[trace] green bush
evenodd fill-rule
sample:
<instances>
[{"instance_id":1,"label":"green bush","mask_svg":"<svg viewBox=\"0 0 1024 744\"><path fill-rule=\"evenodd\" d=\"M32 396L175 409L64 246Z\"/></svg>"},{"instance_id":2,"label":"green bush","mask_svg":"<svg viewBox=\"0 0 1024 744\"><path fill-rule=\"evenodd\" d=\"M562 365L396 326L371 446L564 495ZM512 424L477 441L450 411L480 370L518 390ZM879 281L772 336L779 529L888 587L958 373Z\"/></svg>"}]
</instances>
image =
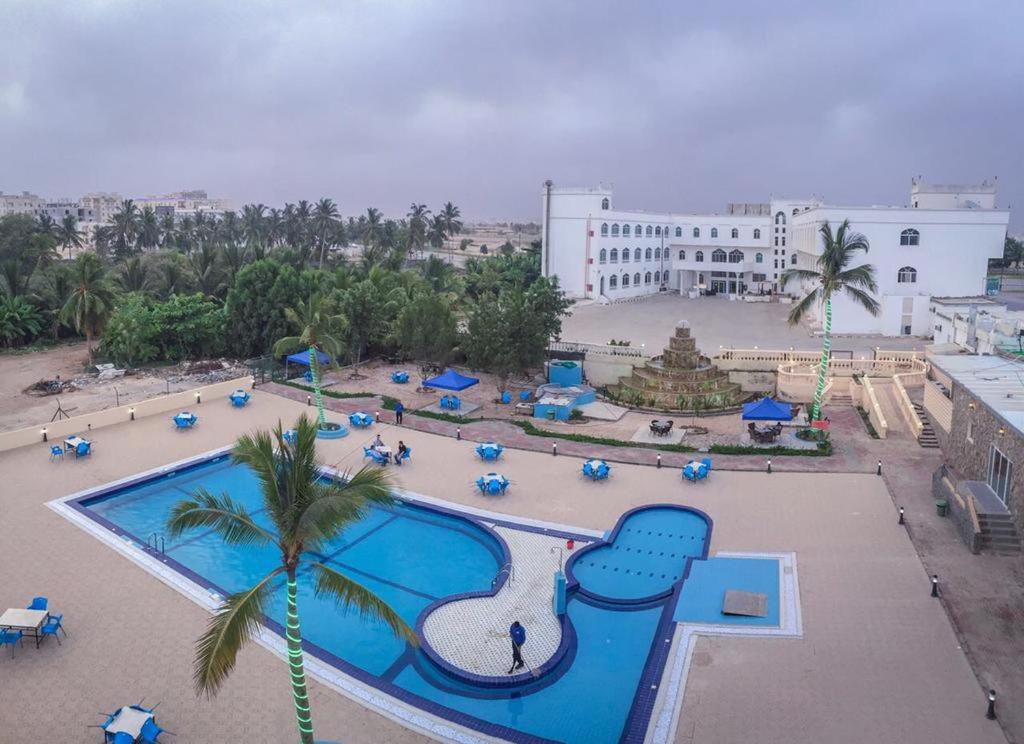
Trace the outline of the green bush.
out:
<instances>
[{"instance_id":1,"label":"green bush","mask_svg":"<svg viewBox=\"0 0 1024 744\"><path fill-rule=\"evenodd\" d=\"M200 294L188 295L174 295L164 302L154 302L137 293L131 293L123 299L111 317L103 335L101 351L117 365L134 366L154 361L170 361L217 356L224 353L224 313L218 305Z\"/></svg>"}]
</instances>

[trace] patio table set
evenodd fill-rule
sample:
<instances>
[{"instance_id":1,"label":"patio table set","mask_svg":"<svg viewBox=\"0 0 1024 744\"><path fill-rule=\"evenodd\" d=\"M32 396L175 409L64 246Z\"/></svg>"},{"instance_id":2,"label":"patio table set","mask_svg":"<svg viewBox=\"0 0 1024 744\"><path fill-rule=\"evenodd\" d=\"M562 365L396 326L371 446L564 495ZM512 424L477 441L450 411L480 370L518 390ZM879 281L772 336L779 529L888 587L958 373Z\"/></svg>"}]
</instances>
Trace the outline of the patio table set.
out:
<instances>
[{"instance_id":1,"label":"patio table set","mask_svg":"<svg viewBox=\"0 0 1024 744\"><path fill-rule=\"evenodd\" d=\"M366 412L358 411L349 415L349 420L352 427L358 429L369 428L374 421L373 417Z\"/></svg>"},{"instance_id":2,"label":"patio table set","mask_svg":"<svg viewBox=\"0 0 1024 744\"><path fill-rule=\"evenodd\" d=\"M477 445L475 449L476 454L484 461L493 461L500 458L504 450L503 446L494 442L484 442Z\"/></svg>"},{"instance_id":3,"label":"patio table set","mask_svg":"<svg viewBox=\"0 0 1024 744\"><path fill-rule=\"evenodd\" d=\"M490 472L477 479L476 484L482 495L495 495L504 494L511 482L503 475L495 472Z\"/></svg>"},{"instance_id":4,"label":"patio table set","mask_svg":"<svg viewBox=\"0 0 1024 744\"><path fill-rule=\"evenodd\" d=\"M249 401L251 397L250 393L241 388L239 388L230 394L229 397L230 404L234 407L239 408L245 407Z\"/></svg>"},{"instance_id":5,"label":"patio table set","mask_svg":"<svg viewBox=\"0 0 1024 744\"><path fill-rule=\"evenodd\" d=\"M149 708L143 707L141 700L139 704L123 706L114 712L105 715L107 720L97 727L102 729L104 733L104 741L113 744L133 744L138 741L147 744L159 744L159 736L164 733L170 733L161 728L156 722L154 713L156 706Z\"/></svg>"},{"instance_id":6,"label":"patio table set","mask_svg":"<svg viewBox=\"0 0 1024 744\"><path fill-rule=\"evenodd\" d=\"M695 460L690 462L685 465L682 471L682 475L684 479L694 483L707 478L712 468L712 462L710 458L704 458L699 461Z\"/></svg>"},{"instance_id":7,"label":"patio table set","mask_svg":"<svg viewBox=\"0 0 1024 744\"><path fill-rule=\"evenodd\" d=\"M610 474L610 467L607 462L601 459L591 459L584 462L582 468L582 474L594 481L606 480Z\"/></svg>"},{"instance_id":8,"label":"patio table set","mask_svg":"<svg viewBox=\"0 0 1024 744\"><path fill-rule=\"evenodd\" d=\"M652 435L664 437L670 434L674 425L674 420L652 420L649 427Z\"/></svg>"},{"instance_id":9,"label":"patio table set","mask_svg":"<svg viewBox=\"0 0 1024 744\"><path fill-rule=\"evenodd\" d=\"M171 418L177 431L193 429L198 421L198 416L195 414L188 411L182 411Z\"/></svg>"},{"instance_id":10,"label":"patio table set","mask_svg":"<svg viewBox=\"0 0 1024 744\"><path fill-rule=\"evenodd\" d=\"M26 636L33 638L37 649L45 636L54 636L60 646L59 631L68 636L62 625L63 615L48 612L48 598L40 596L34 598L26 608L9 608L0 615L0 647L10 644L13 658L15 645L22 645Z\"/></svg>"},{"instance_id":11,"label":"patio table set","mask_svg":"<svg viewBox=\"0 0 1024 744\"><path fill-rule=\"evenodd\" d=\"M52 445L50 448L50 460L62 460L66 452L73 452L76 459L87 456L91 453L92 442L76 435L71 435L64 440L63 445Z\"/></svg>"}]
</instances>

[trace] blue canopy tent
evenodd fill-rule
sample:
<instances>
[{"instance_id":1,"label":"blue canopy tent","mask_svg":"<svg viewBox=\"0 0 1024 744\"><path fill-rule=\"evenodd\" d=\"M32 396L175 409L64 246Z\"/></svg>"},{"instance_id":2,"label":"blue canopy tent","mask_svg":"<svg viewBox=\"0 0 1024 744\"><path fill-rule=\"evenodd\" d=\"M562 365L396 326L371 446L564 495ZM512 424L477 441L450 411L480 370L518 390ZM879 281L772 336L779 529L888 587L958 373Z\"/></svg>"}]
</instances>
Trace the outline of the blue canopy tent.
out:
<instances>
[{"instance_id":1,"label":"blue canopy tent","mask_svg":"<svg viewBox=\"0 0 1024 744\"><path fill-rule=\"evenodd\" d=\"M438 376L424 381L422 386L455 391L460 391L477 384L480 379L464 376L449 367L445 372Z\"/></svg>"},{"instance_id":2,"label":"blue canopy tent","mask_svg":"<svg viewBox=\"0 0 1024 744\"><path fill-rule=\"evenodd\" d=\"M746 421L790 421L792 417L792 408L790 404L777 402L769 397L765 397L761 400L743 405L742 419Z\"/></svg>"},{"instance_id":3,"label":"blue canopy tent","mask_svg":"<svg viewBox=\"0 0 1024 744\"><path fill-rule=\"evenodd\" d=\"M288 363L293 362L305 367L309 367L309 353L307 348L307 350L288 355L285 360L285 378L288 379ZM330 358L327 354L318 350L316 352L318 364L324 366L329 364Z\"/></svg>"}]
</instances>

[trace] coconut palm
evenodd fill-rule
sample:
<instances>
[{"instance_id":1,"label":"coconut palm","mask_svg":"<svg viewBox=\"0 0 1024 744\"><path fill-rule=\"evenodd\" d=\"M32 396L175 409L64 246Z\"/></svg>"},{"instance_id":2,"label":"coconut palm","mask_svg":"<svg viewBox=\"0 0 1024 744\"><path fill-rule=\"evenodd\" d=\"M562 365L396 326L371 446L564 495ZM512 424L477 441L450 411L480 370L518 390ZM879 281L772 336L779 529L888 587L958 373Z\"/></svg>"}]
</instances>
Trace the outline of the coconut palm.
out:
<instances>
[{"instance_id":1,"label":"coconut palm","mask_svg":"<svg viewBox=\"0 0 1024 744\"><path fill-rule=\"evenodd\" d=\"M160 227L159 220L156 213L152 207L147 205L143 207L139 215L137 223L137 242L139 247L144 250L156 248L160 240Z\"/></svg>"},{"instance_id":2,"label":"coconut palm","mask_svg":"<svg viewBox=\"0 0 1024 744\"><path fill-rule=\"evenodd\" d=\"M111 246L117 258L125 258L135 252L137 233L137 226L139 211L133 200L123 200L119 209L111 218L112 223L110 237Z\"/></svg>"},{"instance_id":3,"label":"coconut palm","mask_svg":"<svg viewBox=\"0 0 1024 744\"><path fill-rule=\"evenodd\" d=\"M460 233L463 228L463 224L460 219L461 215L459 208L449 201L445 203L442 209L441 214L445 228L445 233L449 240Z\"/></svg>"},{"instance_id":4,"label":"coconut palm","mask_svg":"<svg viewBox=\"0 0 1024 744\"><path fill-rule=\"evenodd\" d=\"M823 250L816 263L817 269L790 269L782 273L781 284L784 290L788 282L796 280L815 285L800 301L793 306L789 314L789 325L796 325L812 308L821 307L824 313L823 332L823 348L818 370L817 383L811 413L811 421L819 418L831 346L832 296L843 293L874 316L879 314L880 306L871 294L877 292L873 265L863 264L849 267L858 251L868 252L869 244L864 235L852 231L848 220L844 220L834 234L829 223L825 221L819 231L823 241Z\"/></svg>"},{"instance_id":5,"label":"coconut palm","mask_svg":"<svg viewBox=\"0 0 1024 744\"><path fill-rule=\"evenodd\" d=\"M319 246L319 268L323 267L327 244L334 234L334 227L340 216L337 206L334 201L328 198L321 198L313 209L313 227Z\"/></svg>"},{"instance_id":6,"label":"coconut palm","mask_svg":"<svg viewBox=\"0 0 1024 744\"><path fill-rule=\"evenodd\" d=\"M285 318L291 325L299 330L299 335L284 337L278 340L273 347L273 353L277 356L302 348L308 348L309 362L318 414L318 424L322 429L326 424L320 382L318 352L324 352L332 362L336 360L343 347L341 338L345 325L345 317L335 312L332 304L322 295L312 294L307 302L299 301L295 308L285 308Z\"/></svg>"},{"instance_id":7,"label":"coconut palm","mask_svg":"<svg viewBox=\"0 0 1024 744\"><path fill-rule=\"evenodd\" d=\"M310 556L325 552L327 544L350 524L364 517L371 505L388 505L393 501L386 475L380 468L366 467L341 479L323 481L315 450L316 428L305 416L297 422L295 443L286 443L280 422L274 432L260 431L240 437L231 453L233 461L250 467L259 479L266 512L273 524L272 530L258 525L248 510L225 493L218 496L201 487L172 508L168 522L168 533L175 538L194 528L213 528L227 544L275 546L280 552L281 564L253 585L226 598L197 643L193 678L197 694L215 695L233 669L241 647L257 633L273 591L280 590L283 579L287 605L286 636L292 691L301 744L313 744L313 726L304 667L297 584L300 567L315 578L315 595L331 597L342 611L355 610L367 619L384 623L397 635L415 644L415 633L386 602L364 586Z\"/></svg>"},{"instance_id":8,"label":"coconut palm","mask_svg":"<svg viewBox=\"0 0 1024 744\"><path fill-rule=\"evenodd\" d=\"M421 253L426 242L427 238L430 211L425 204L412 203L407 214L408 220L408 248L410 252Z\"/></svg>"},{"instance_id":9,"label":"coconut palm","mask_svg":"<svg viewBox=\"0 0 1024 744\"><path fill-rule=\"evenodd\" d=\"M131 256L120 267L119 273L115 276L115 281L124 292L142 292L150 288L150 277L148 268L140 256Z\"/></svg>"},{"instance_id":10,"label":"coconut palm","mask_svg":"<svg viewBox=\"0 0 1024 744\"><path fill-rule=\"evenodd\" d=\"M81 249L84 244L84 239L83 234L78 228L76 216L68 214L63 217L61 223L57 226L55 236L59 244L67 250L68 258L71 258L72 248Z\"/></svg>"},{"instance_id":11,"label":"coconut palm","mask_svg":"<svg viewBox=\"0 0 1024 744\"><path fill-rule=\"evenodd\" d=\"M71 266L70 282L71 290L61 311L61 321L74 325L76 331L85 335L90 364L93 360L92 338L102 330L114 309L114 292L106 276L106 271L99 258L93 253L84 253L79 255Z\"/></svg>"}]
</instances>

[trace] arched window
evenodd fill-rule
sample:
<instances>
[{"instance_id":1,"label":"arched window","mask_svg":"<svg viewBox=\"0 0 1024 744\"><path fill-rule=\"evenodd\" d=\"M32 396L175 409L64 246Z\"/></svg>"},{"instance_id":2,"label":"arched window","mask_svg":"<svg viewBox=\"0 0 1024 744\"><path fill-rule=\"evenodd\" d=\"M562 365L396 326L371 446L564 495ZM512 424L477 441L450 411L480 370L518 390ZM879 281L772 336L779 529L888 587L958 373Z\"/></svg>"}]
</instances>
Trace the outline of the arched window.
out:
<instances>
[{"instance_id":1,"label":"arched window","mask_svg":"<svg viewBox=\"0 0 1024 744\"><path fill-rule=\"evenodd\" d=\"M655 231L655 235L660 237L661 235L661 228L660 226L656 226Z\"/></svg>"},{"instance_id":2,"label":"arched window","mask_svg":"<svg viewBox=\"0 0 1024 744\"><path fill-rule=\"evenodd\" d=\"M618 249L613 248L610 252L610 263L618 263Z\"/></svg>"},{"instance_id":3,"label":"arched window","mask_svg":"<svg viewBox=\"0 0 1024 744\"><path fill-rule=\"evenodd\" d=\"M626 224L622 226L622 236L625 237L630 237L630 234L631 228L629 224Z\"/></svg>"},{"instance_id":4,"label":"arched window","mask_svg":"<svg viewBox=\"0 0 1024 744\"><path fill-rule=\"evenodd\" d=\"M900 246L918 246L920 237L918 230L911 228L902 231L900 235Z\"/></svg>"},{"instance_id":5,"label":"arched window","mask_svg":"<svg viewBox=\"0 0 1024 744\"><path fill-rule=\"evenodd\" d=\"M760 229L754 229L753 233L753 237L755 240L760 239L761 235L761 233Z\"/></svg>"},{"instance_id":6,"label":"arched window","mask_svg":"<svg viewBox=\"0 0 1024 744\"><path fill-rule=\"evenodd\" d=\"M618 284L618 279L616 275L611 275L609 278L609 289L616 289Z\"/></svg>"},{"instance_id":7,"label":"arched window","mask_svg":"<svg viewBox=\"0 0 1024 744\"><path fill-rule=\"evenodd\" d=\"M794 208L792 212L792 213L794 216L798 214L799 213L799 209L798 208Z\"/></svg>"},{"instance_id":8,"label":"arched window","mask_svg":"<svg viewBox=\"0 0 1024 744\"><path fill-rule=\"evenodd\" d=\"M604 210L608 210L610 206L610 203L608 198L603 198L603 199L601 203L601 209Z\"/></svg>"},{"instance_id":9,"label":"arched window","mask_svg":"<svg viewBox=\"0 0 1024 744\"><path fill-rule=\"evenodd\" d=\"M658 261L661 257L661 251L660 247L658 247L654 249L654 259Z\"/></svg>"},{"instance_id":10,"label":"arched window","mask_svg":"<svg viewBox=\"0 0 1024 744\"><path fill-rule=\"evenodd\" d=\"M728 259L729 263L739 263L743 261L744 253L736 248L729 253Z\"/></svg>"},{"instance_id":11,"label":"arched window","mask_svg":"<svg viewBox=\"0 0 1024 744\"><path fill-rule=\"evenodd\" d=\"M646 248L644 255L645 259L646 260L651 260L652 258L652 249L650 247Z\"/></svg>"},{"instance_id":12,"label":"arched window","mask_svg":"<svg viewBox=\"0 0 1024 744\"><path fill-rule=\"evenodd\" d=\"M630 286L630 278L629 274L622 274L621 286L624 288Z\"/></svg>"},{"instance_id":13,"label":"arched window","mask_svg":"<svg viewBox=\"0 0 1024 744\"><path fill-rule=\"evenodd\" d=\"M681 260L685 260L686 256L685 254L685 250L679 250L678 255L678 259Z\"/></svg>"},{"instance_id":14,"label":"arched window","mask_svg":"<svg viewBox=\"0 0 1024 744\"><path fill-rule=\"evenodd\" d=\"M682 228L680 227L676 227L675 230L675 237L680 238L682 237Z\"/></svg>"},{"instance_id":15,"label":"arched window","mask_svg":"<svg viewBox=\"0 0 1024 744\"><path fill-rule=\"evenodd\" d=\"M755 258L755 262L759 264L764 262L763 261L763 254L759 252L760 253L756 253Z\"/></svg>"},{"instance_id":16,"label":"arched window","mask_svg":"<svg viewBox=\"0 0 1024 744\"><path fill-rule=\"evenodd\" d=\"M607 223L603 223L601 227L600 233L602 237L607 237L609 232L609 226Z\"/></svg>"},{"instance_id":17,"label":"arched window","mask_svg":"<svg viewBox=\"0 0 1024 744\"><path fill-rule=\"evenodd\" d=\"M634 260L636 261L640 261L641 259L641 249L637 247L634 251Z\"/></svg>"},{"instance_id":18,"label":"arched window","mask_svg":"<svg viewBox=\"0 0 1024 744\"><path fill-rule=\"evenodd\" d=\"M645 285L649 285L651 282L652 275L649 271L645 273L644 277L644 281Z\"/></svg>"},{"instance_id":19,"label":"arched window","mask_svg":"<svg viewBox=\"0 0 1024 744\"><path fill-rule=\"evenodd\" d=\"M786 216L784 212L780 211L775 214L775 225L786 225Z\"/></svg>"},{"instance_id":20,"label":"arched window","mask_svg":"<svg viewBox=\"0 0 1024 744\"><path fill-rule=\"evenodd\" d=\"M647 225L646 228L646 235L647 237L651 237L653 233L653 228L651 225Z\"/></svg>"},{"instance_id":21,"label":"arched window","mask_svg":"<svg viewBox=\"0 0 1024 744\"><path fill-rule=\"evenodd\" d=\"M622 252L622 262L627 264L630 260L630 249L626 248Z\"/></svg>"},{"instance_id":22,"label":"arched window","mask_svg":"<svg viewBox=\"0 0 1024 744\"><path fill-rule=\"evenodd\" d=\"M634 229L634 235L638 238L642 236L642 229L641 225L636 225Z\"/></svg>"},{"instance_id":23,"label":"arched window","mask_svg":"<svg viewBox=\"0 0 1024 744\"><path fill-rule=\"evenodd\" d=\"M916 279L917 273L915 268L908 266L904 266L899 269L898 274L898 283L916 283Z\"/></svg>"},{"instance_id":24,"label":"arched window","mask_svg":"<svg viewBox=\"0 0 1024 744\"><path fill-rule=\"evenodd\" d=\"M654 277L654 281L658 283L660 283L661 279L661 273L660 271L656 271Z\"/></svg>"},{"instance_id":25,"label":"arched window","mask_svg":"<svg viewBox=\"0 0 1024 744\"><path fill-rule=\"evenodd\" d=\"M618 224L614 223L611 227L611 237L618 237L620 233L620 228Z\"/></svg>"},{"instance_id":26,"label":"arched window","mask_svg":"<svg viewBox=\"0 0 1024 744\"><path fill-rule=\"evenodd\" d=\"M639 286L641 281L641 275L639 272L635 273L633 278L633 282L635 286Z\"/></svg>"},{"instance_id":27,"label":"arched window","mask_svg":"<svg viewBox=\"0 0 1024 744\"><path fill-rule=\"evenodd\" d=\"M736 228L732 228L731 231L731 238L734 239L738 239L739 235L739 230Z\"/></svg>"},{"instance_id":28,"label":"arched window","mask_svg":"<svg viewBox=\"0 0 1024 744\"><path fill-rule=\"evenodd\" d=\"M703 262L704 260L704 255L702 251L697 251L695 255L695 261L699 262Z\"/></svg>"},{"instance_id":29,"label":"arched window","mask_svg":"<svg viewBox=\"0 0 1024 744\"><path fill-rule=\"evenodd\" d=\"M607 260L607 250L603 248L599 252L599 263L604 264Z\"/></svg>"},{"instance_id":30,"label":"arched window","mask_svg":"<svg viewBox=\"0 0 1024 744\"><path fill-rule=\"evenodd\" d=\"M699 227L694 227L692 231L692 235L695 239L700 237L700 231Z\"/></svg>"},{"instance_id":31,"label":"arched window","mask_svg":"<svg viewBox=\"0 0 1024 744\"><path fill-rule=\"evenodd\" d=\"M715 263L725 263L727 260L727 255L725 251L721 249L716 249L711 256L711 261Z\"/></svg>"},{"instance_id":32,"label":"arched window","mask_svg":"<svg viewBox=\"0 0 1024 744\"><path fill-rule=\"evenodd\" d=\"M714 238L718 238L718 231L717 227L712 227L711 230L710 237L714 239Z\"/></svg>"}]
</instances>

